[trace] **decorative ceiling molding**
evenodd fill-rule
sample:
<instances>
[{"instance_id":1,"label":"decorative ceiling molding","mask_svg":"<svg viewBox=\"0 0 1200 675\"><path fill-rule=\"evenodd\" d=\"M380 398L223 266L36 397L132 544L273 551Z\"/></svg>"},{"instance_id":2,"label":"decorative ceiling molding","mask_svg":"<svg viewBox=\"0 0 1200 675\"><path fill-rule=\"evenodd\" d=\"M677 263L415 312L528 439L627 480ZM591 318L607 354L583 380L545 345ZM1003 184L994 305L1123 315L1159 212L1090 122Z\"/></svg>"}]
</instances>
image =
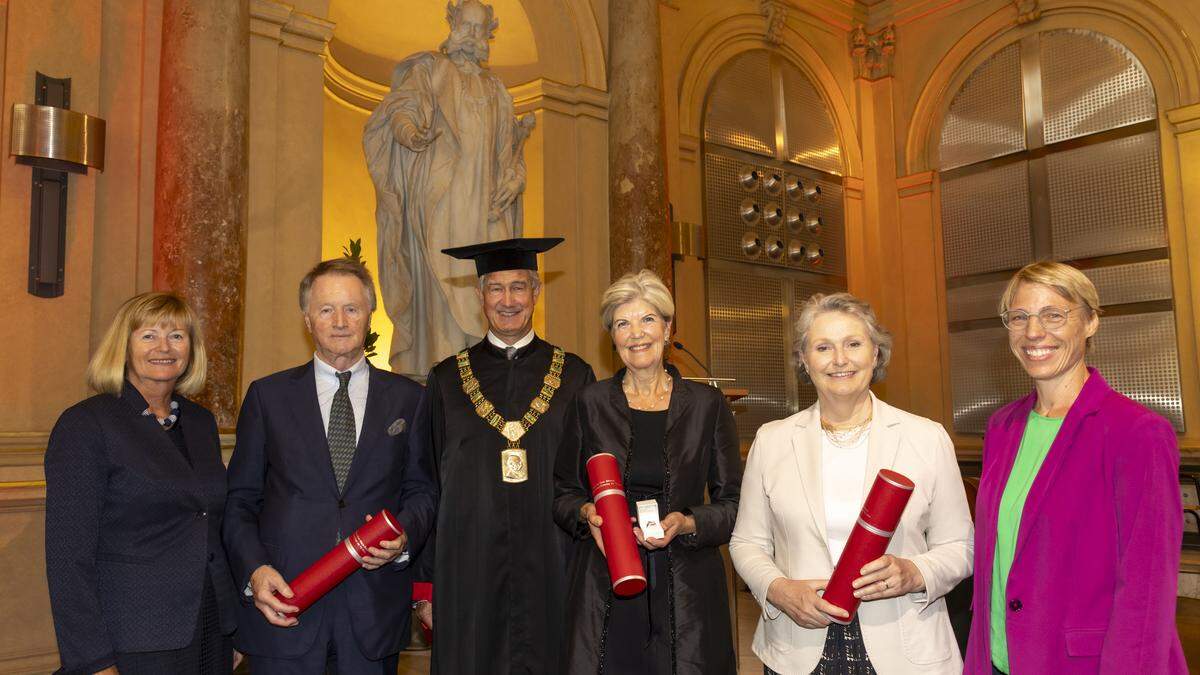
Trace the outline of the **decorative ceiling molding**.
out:
<instances>
[{"instance_id":1,"label":"decorative ceiling molding","mask_svg":"<svg viewBox=\"0 0 1200 675\"><path fill-rule=\"evenodd\" d=\"M1010 0L1017 12L1016 25L1021 25L1035 21L1041 17L1042 11L1038 4L1038 0Z\"/></svg>"},{"instance_id":2,"label":"decorative ceiling molding","mask_svg":"<svg viewBox=\"0 0 1200 675\"><path fill-rule=\"evenodd\" d=\"M608 93L585 85L568 86L545 78L539 78L529 82L511 87L507 89L513 98L514 111L518 114L539 110L547 110L574 117L590 117L601 120L608 120ZM329 94L342 103L367 113L371 112L389 92L389 87L358 75L349 70L327 51L324 60L324 87Z\"/></svg>"},{"instance_id":3,"label":"decorative ceiling molding","mask_svg":"<svg viewBox=\"0 0 1200 675\"><path fill-rule=\"evenodd\" d=\"M782 43L784 28L788 10L788 3L784 0L760 0L760 11L765 20L765 28L764 37L765 41L771 44L778 45Z\"/></svg>"},{"instance_id":4,"label":"decorative ceiling molding","mask_svg":"<svg viewBox=\"0 0 1200 675\"><path fill-rule=\"evenodd\" d=\"M507 88L513 99L514 112L519 115L538 110L547 110L573 117L589 117L607 122L609 101L608 93L585 85L570 86L544 78L539 78L530 82Z\"/></svg>"},{"instance_id":5,"label":"decorative ceiling molding","mask_svg":"<svg viewBox=\"0 0 1200 675\"><path fill-rule=\"evenodd\" d=\"M284 46L319 55L325 52L326 45L332 37L335 26L334 22L294 10L293 6L274 0L250 0L250 33L275 40Z\"/></svg>"},{"instance_id":6,"label":"decorative ceiling molding","mask_svg":"<svg viewBox=\"0 0 1200 675\"><path fill-rule=\"evenodd\" d=\"M850 49L855 67L855 77L870 80L875 80L892 76L895 47L895 28L893 24L888 24L875 33L868 34L863 25L858 24L850 34Z\"/></svg>"},{"instance_id":7,"label":"decorative ceiling molding","mask_svg":"<svg viewBox=\"0 0 1200 675\"><path fill-rule=\"evenodd\" d=\"M350 106L370 113L389 91L388 87L358 75L342 65L327 49L324 54L324 87L336 99Z\"/></svg>"}]
</instances>

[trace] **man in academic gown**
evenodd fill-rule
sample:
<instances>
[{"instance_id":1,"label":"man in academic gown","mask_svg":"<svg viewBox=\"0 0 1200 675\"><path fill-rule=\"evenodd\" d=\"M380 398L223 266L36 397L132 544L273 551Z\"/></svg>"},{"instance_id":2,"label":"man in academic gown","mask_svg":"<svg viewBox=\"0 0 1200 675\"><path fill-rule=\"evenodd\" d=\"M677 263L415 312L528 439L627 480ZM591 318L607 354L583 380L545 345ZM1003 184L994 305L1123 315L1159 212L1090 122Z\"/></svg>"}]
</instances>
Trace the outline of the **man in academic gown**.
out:
<instances>
[{"instance_id":1,"label":"man in academic gown","mask_svg":"<svg viewBox=\"0 0 1200 675\"><path fill-rule=\"evenodd\" d=\"M475 261L479 278L477 294L490 329L483 341L438 363L428 376L432 442L441 490L434 561L432 672L443 675L557 673L562 653L568 537L552 520L553 470L565 414L577 390L596 380L590 365L537 337L532 330L533 311L540 292L536 255L562 242L561 238L507 240L445 250L451 256Z\"/></svg>"}]
</instances>

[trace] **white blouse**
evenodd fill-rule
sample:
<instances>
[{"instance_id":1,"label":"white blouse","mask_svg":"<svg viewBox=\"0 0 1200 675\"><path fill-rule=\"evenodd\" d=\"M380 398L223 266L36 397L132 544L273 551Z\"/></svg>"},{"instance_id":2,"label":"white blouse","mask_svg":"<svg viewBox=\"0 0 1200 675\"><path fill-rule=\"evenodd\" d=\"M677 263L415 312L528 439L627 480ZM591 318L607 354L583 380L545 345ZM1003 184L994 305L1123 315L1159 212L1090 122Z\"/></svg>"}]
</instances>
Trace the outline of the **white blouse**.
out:
<instances>
[{"instance_id":1,"label":"white blouse","mask_svg":"<svg viewBox=\"0 0 1200 675\"><path fill-rule=\"evenodd\" d=\"M844 548L863 505L865 476L868 452L869 432L864 434L854 447L844 448L835 445L822 432L822 477L827 539L832 562L835 566Z\"/></svg>"}]
</instances>

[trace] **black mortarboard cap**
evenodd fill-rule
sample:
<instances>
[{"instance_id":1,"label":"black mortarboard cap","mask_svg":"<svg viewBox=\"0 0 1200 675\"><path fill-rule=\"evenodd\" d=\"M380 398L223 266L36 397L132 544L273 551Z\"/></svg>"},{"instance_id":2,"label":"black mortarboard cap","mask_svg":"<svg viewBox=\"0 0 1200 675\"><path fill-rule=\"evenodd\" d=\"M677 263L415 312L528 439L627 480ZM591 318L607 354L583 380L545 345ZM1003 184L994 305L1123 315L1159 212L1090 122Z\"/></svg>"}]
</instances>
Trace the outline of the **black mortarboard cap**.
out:
<instances>
[{"instance_id":1,"label":"black mortarboard cap","mask_svg":"<svg viewBox=\"0 0 1200 675\"><path fill-rule=\"evenodd\" d=\"M442 253L464 260L474 260L478 276L500 271L525 269L537 271L537 254L546 252L565 240L561 237L548 237L544 238L518 238L482 243L459 247L443 249Z\"/></svg>"}]
</instances>

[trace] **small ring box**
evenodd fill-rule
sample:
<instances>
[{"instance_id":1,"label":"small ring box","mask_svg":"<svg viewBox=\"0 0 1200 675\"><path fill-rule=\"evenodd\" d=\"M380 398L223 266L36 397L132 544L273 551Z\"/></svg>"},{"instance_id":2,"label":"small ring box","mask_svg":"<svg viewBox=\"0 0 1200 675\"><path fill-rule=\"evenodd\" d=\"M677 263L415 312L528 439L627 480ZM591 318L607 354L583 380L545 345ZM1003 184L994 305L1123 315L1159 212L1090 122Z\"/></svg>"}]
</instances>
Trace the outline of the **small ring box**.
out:
<instances>
[{"instance_id":1,"label":"small ring box","mask_svg":"<svg viewBox=\"0 0 1200 675\"><path fill-rule=\"evenodd\" d=\"M637 501L636 503L639 526L642 532L644 538L660 539L664 537L665 533L661 525L661 519L659 513L657 501L653 499Z\"/></svg>"}]
</instances>

